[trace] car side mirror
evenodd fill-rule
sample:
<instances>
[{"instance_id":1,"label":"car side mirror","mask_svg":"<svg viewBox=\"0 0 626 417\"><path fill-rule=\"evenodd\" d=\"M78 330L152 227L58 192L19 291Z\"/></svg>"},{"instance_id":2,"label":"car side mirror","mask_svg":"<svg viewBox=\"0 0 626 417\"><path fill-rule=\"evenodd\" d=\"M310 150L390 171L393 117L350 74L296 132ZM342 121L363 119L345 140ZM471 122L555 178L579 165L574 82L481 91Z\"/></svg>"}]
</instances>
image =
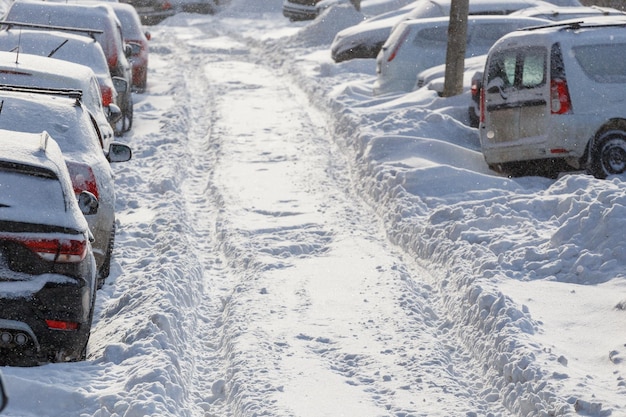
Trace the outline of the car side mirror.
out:
<instances>
[{"instance_id":1,"label":"car side mirror","mask_svg":"<svg viewBox=\"0 0 626 417\"><path fill-rule=\"evenodd\" d=\"M120 107L115 104L111 103L108 107L108 113L107 118L109 122L113 124L117 122L121 119L122 115L122 113Z\"/></svg>"},{"instance_id":2,"label":"car side mirror","mask_svg":"<svg viewBox=\"0 0 626 417\"><path fill-rule=\"evenodd\" d=\"M147 30L144 34L144 36L145 36L147 40L151 40L151 33L148 31Z\"/></svg>"},{"instance_id":3,"label":"car side mirror","mask_svg":"<svg viewBox=\"0 0 626 417\"><path fill-rule=\"evenodd\" d=\"M131 46L127 44L124 47L124 53L126 57L126 58L130 58L132 55L133 50Z\"/></svg>"},{"instance_id":4,"label":"car side mirror","mask_svg":"<svg viewBox=\"0 0 626 417\"><path fill-rule=\"evenodd\" d=\"M81 211L85 215L92 215L97 213L99 205L98 199L95 196L95 195L87 191L81 191L78 197L78 204Z\"/></svg>"},{"instance_id":5,"label":"car side mirror","mask_svg":"<svg viewBox=\"0 0 626 417\"><path fill-rule=\"evenodd\" d=\"M109 162L126 162L132 158L132 152L131 148L127 145L117 142L112 142L109 147L109 150L106 157Z\"/></svg>"},{"instance_id":6,"label":"car side mirror","mask_svg":"<svg viewBox=\"0 0 626 417\"><path fill-rule=\"evenodd\" d=\"M129 92L130 85L129 85L128 81L121 77L112 77L112 82L113 80L114 87L118 94L124 94Z\"/></svg>"},{"instance_id":7,"label":"car side mirror","mask_svg":"<svg viewBox=\"0 0 626 417\"><path fill-rule=\"evenodd\" d=\"M138 56L141 52L141 44L134 42L129 42L125 45L130 48L130 55L127 56L129 57Z\"/></svg>"}]
</instances>

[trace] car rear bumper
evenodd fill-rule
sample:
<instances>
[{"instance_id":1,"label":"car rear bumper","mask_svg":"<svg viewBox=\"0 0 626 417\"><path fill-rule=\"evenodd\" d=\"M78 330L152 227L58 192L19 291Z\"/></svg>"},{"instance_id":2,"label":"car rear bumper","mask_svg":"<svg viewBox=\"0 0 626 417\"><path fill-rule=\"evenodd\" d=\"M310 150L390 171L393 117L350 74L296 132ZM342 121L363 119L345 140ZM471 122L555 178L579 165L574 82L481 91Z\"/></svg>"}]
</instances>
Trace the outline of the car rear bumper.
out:
<instances>
[{"instance_id":1,"label":"car rear bumper","mask_svg":"<svg viewBox=\"0 0 626 417\"><path fill-rule=\"evenodd\" d=\"M36 292L17 294L8 292L9 296L0 299L0 365L34 365L44 362L62 360L77 360L88 340L90 332L92 301L92 288L79 280L70 279L57 282L54 278ZM47 325L46 320L54 320L78 323L78 327L73 330L54 330ZM2 282L1 288L14 282Z\"/></svg>"}]
</instances>

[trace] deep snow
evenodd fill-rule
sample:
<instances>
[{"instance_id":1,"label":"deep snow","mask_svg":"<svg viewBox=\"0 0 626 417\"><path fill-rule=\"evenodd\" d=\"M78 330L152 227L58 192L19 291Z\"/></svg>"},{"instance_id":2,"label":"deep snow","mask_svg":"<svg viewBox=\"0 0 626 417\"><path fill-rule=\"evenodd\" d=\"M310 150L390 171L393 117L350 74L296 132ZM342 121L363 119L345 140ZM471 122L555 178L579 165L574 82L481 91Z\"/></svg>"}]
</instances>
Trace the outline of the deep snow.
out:
<instances>
[{"instance_id":1,"label":"deep snow","mask_svg":"<svg viewBox=\"0 0 626 417\"><path fill-rule=\"evenodd\" d=\"M134 147L134 160L114 166L118 188L118 233L111 278L100 292L87 362L1 369L11 398L6 416L429 416L477 416L626 415L624 265L626 257L623 230L626 202L623 177L601 181L583 174L565 175L556 180L534 177L509 179L490 172L480 154L477 131L466 125L467 94L445 100L426 90L395 97L373 98L374 60L333 63L328 49L334 33L364 17L347 6L332 8L314 22L291 23L280 14L281 0L235 0L216 16L178 15L152 28L149 90L135 97L135 122L132 133L120 139Z\"/></svg>"}]
</instances>

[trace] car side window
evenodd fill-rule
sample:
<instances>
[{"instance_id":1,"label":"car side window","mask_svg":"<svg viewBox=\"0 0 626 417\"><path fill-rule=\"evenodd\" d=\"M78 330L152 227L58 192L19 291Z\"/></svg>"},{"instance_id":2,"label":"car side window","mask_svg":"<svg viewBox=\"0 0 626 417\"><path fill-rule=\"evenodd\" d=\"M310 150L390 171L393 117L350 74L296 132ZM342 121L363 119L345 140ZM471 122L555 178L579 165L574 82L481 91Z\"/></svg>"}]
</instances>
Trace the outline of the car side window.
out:
<instances>
[{"instance_id":1,"label":"car side window","mask_svg":"<svg viewBox=\"0 0 626 417\"><path fill-rule=\"evenodd\" d=\"M614 59L617 57L622 57L626 48L626 44L621 43L582 45L573 47L572 50L576 60L586 75L591 79L599 83L626 83L626 60L622 59Z\"/></svg>"},{"instance_id":2,"label":"car side window","mask_svg":"<svg viewBox=\"0 0 626 417\"><path fill-rule=\"evenodd\" d=\"M438 27L425 28L419 31L413 42L417 45L427 47L440 47L439 45L447 43L448 29L447 25Z\"/></svg>"}]
</instances>

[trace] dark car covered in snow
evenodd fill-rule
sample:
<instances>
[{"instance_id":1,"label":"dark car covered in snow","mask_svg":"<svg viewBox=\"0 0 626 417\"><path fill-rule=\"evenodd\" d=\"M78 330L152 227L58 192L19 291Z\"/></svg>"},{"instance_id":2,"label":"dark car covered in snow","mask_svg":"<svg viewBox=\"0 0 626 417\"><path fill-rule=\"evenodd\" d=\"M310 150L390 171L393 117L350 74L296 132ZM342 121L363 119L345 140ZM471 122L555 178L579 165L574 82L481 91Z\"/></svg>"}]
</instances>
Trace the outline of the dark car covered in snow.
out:
<instances>
[{"instance_id":1,"label":"dark car covered in snow","mask_svg":"<svg viewBox=\"0 0 626 417\"><path fill-rule=\"evenodd\" d=\"M85 358L93 316L96 293L96 267L91 245L91 234L84 216L97 210L98 200L89 192L82 192L76 198L64 158L58 145L46 132L38 134L0 130L0 363L4 365L34 365L42 363L80 360Z\"/></svg>"}]
</instances>

